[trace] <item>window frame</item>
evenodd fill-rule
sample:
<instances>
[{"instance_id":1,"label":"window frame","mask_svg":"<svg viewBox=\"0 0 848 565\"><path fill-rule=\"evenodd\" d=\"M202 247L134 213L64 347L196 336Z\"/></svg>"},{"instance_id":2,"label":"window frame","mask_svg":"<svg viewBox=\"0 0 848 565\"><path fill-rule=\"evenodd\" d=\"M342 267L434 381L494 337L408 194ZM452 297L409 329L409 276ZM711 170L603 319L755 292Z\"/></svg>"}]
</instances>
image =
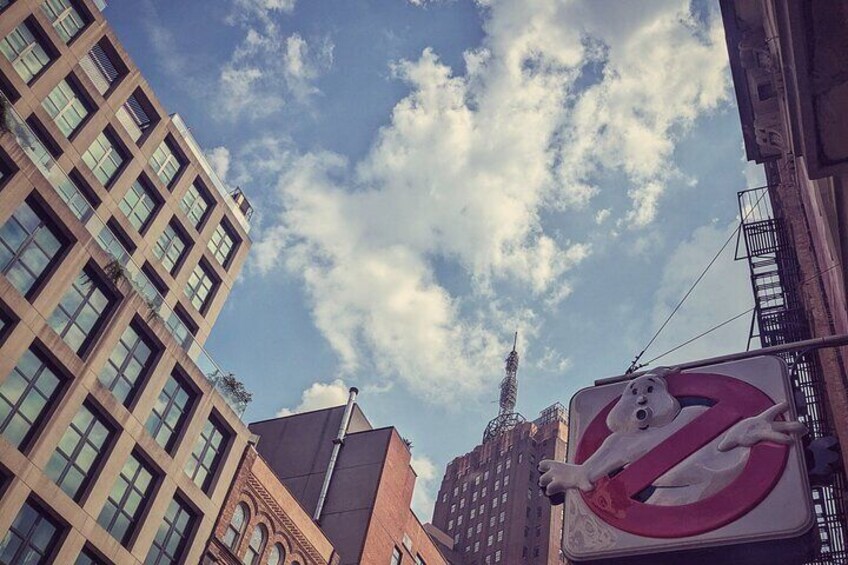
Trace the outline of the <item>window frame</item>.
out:
<instances>
[{"instance_id":1,"label":"window frame","mask_svg":"<svg viewBox=\"0 0 848 565\"><path fill-rule=\"evenodd\" d=\"M184 288L184 295L192 305L199 313L204 314L207 312L217 292L220 282L214 270L207 264L205 260L201 259L191 273L186 281ZM201 276L197 275L200 270Z\"/></svg>"},{"instance_id":2,"label":"window frame","mask_svg":"<svg viewBox=\"0 0 848 565\"><path fill-rule=\"evenodd\" d=\"M91 351L93 346L108 323L120 300L120 296L108 283L93 263L87 263L68 288L48 318L48 324L78 357L85 358ZM94 323L87 331L83 340L76 348L70 343L66 341L66 337L71 329L75 327L84 329L76 323L83 313L83 308L91 305L91 299L97 291L101 293L105 302ZM83 296L83 300L77 303L71 315L65 305L66 299L73 300L71 292L75 292ZM91 285L91 289L82 292L76 285L85 276ZM66 318L64 322L59 322L59 312ZM54 324L62 324L61 330Z\"/></svg>"},{"instance_id":3,"label":"window frame","mask_svg":"<svg viewBox=\"0 0 848 565\"><path fill-rule=\"evenodd\" d=\"M118 140L117 136L107 127L98 134L81 156L82 161L102 186L108 190L114 183L121 173L128 160L128 154L126 150ZM106 169L102 166L110 161L115 167L113 171L105 179L101 177L100 173L106 174ZM102 156L95 158L92 149L96 143L103 152ZM119 161L115 162L112 158L113 154L117 156ZM108 148L106 148L101 140L105 140L108 144Z\"/></svg>"},{"instance_id":4,"label":"window frame","mask_svg":"<svg viewBox=\"0 0 848 565\"><path fill-rule=\"evenodd\" d=\"M145 424L145 428L154 441L168 453L173 454L178 444L186 423L190 419L196 404L196 391L188 384L190 380L183 375L181 371L176 368L169 375L157 397L157 403L153 406ZM172 428L166 421L170 410L175 404L175 396L180 391L184 391L186 395L186 401L180 409L180 415ZM168 394L164 413L160 415L157 410L158 400L165 392L172 379L177 385L172 394ZM163 427L167 427L170 432L164 444L159 441L159 434ZM151 422L155 415L158 421L155 425L155 431L151 431Z\"/></svg>"},{"instance_id":5,"label":"window frame","mask_svg":"<svg viewBox=\"0 0 848 565\"><path fill-rule=\"evenodd\" d=\"M196 230L200 231L208 218L214 206L214 202L201 178L198 176L189 186L180 200L179 206L183 213ZM196 212L198 202L203 202L203 208L201 214L195 219ZM192 198L190 203L186 201L190 195ZM195 198L192 190L197 195Z\"/></svg>"},{"instance_id":6,"label":"window frame","mask_svg":"<svg viewBox=\"0 0 848 565\"><path fill-rule=\"evenodd\" d=\"M150 338L150 333L139 319L133 319L115 343L109 357L98 375L98 382L105 388L125 407L131 407L136 399L139 392L149 377L157 363L163 349L156 339ZM130 382L125 373L132 360L141 365L139 372L134 381ZM114 391L119 380L128 383L126 394L121 398ZM112 359L121 346L127 350L127 354L118 366ZM146 358L142 361L136 354L141 345L146 347L149 351ZM105 382L104 373L110 365L115 373L110 383ZM131 343L124 339L130 331L136 336Z\"/></svg>"},{"instance_id":7,"label":"window frame","mask_svg":"<svg viewBox=\"0 0 848 565\"><path fill-rule=\"evenodd\" d=\"M242 562L246 565L258 565L262 555L267 545L269 535L267 526L264 523L260 522L255 525ZM254 542L258 533L259 535L259 547L254 547Z\"/></svg>"},{"instance_id":8,"label":"window frame","mask_svg":"<svg viewBox=\"0 0 848 565\"><path fill-rule=\"evenodd\" d=\"M251 515L249 505L243 501L237 504L229 521L221 542L232 551L236 551L249 523ZM238 529L233 525L237 514L240 510L242 511L241 524ZM230 536L232 532L232 539L228 542L227 540Z\"/></svg>"},{"instance_id":9,"label":"window frame","mask_svg":"<svg viewBox=\"0 0 848 565\"><path fill-rule=\"evenodd\" d=\"M204 424L203 430L195 442L190 455L184 467L184 471L191 481L201 489L204 493L209 494L218 474L219 468L226 456L233 436L232 431L223 423L223 419L213 412L209 416ZM213 455L212 460L207 464L206 459L211 448ZM198 476L201 469L206 474L198 484ZM212 446L216 438L216 433L220 436L216 445ZM207 433L212 434L207 437ZM193 469L189 470L192 465Z\"/></svg>"},{"instance_id":10,"label":"window frame","mask_svg":"<svg viewBox=\"0 0 848 565\"><path fill-rule=\"evenodd\" d=\"M223 218L207 242L207 248L210 253L222 268L228 269L239 247L241 242L235 231L226 219L227 218ZM223 258L219 256L224 242L229 239L229 248L224 255ZM219 231L223 233L216 243L216 237L218 237Z\"/></svg>"},{"instance_id":11,"label":"window frame","mask_svg":"<svg viewBox=\"0 0 848 565\"><path fill-rule=\"evenodd\" d=\"M124 547L129 548L139 525L143 522L146 512L152 501L152 495L160 478L156 471L139 451L133 449L118 474L96 520L99 526ZM126 528L119 539L112 530L117 522L118 515L124 515L128 520ZM125 507L133 492L138 500L136 509L131 513L125 512ZM136 488L136 483L143 470L148 474L147 483L142 489ZM108 526L101 522L105 514L107 508L110 504L115 508L108 522ZM138 465L132 473L132 478L123 474L131 460ZM123 482L125 486L117 501L112 497L121 482Z\"/></svg>"},{"instance_id":12,"label":"window frame","mask_svg":"<svg viewBox=\"0 0 848 565\"><path fill-rule=\"evenodd\" d=\"M144 235L152 223L161 207L162 207L162 201L157 191L143 174L142 174L130 185L118 204L119 209L130 224L139 234ZM143 196L150 200L151 206L143 220L137 226L133 218L138 216L136 212L139 206L145 200L137 195L136 187L140 188ZM127 198L131 193L138 197L134 205L126 204L128 211L124 208Z\"/></svg>"},{"instance_id":13,"label":"window frame","mask_svg":"<svg viewBox=\"0 0 848 565\"><path fill-rule=\"evenodd\" d=\"M75 76L71 73L56 85L41 102L41 106L50 118L53 124L66 139L73 140L91 116L93 110L93 106L78 83ZM80 108L84 111L77 122L66 132L61 123L69 124L70 120L63 120L72 109L79 116ZM58 91L67 99L62 107L54 100L53 95ZM48 101L52 107L48 107Z\"/></svg>"},{"instance_id":14,"label":"window frame","mask_svg":"<svg viewBox=\"0 0 848 565\"><path fill-rule=\"evenodd\" d=\"M31 565L45 565L50 562L55 554L59 544L57 543L63 535L66 527L47 510L43 504L31 497L23 503L8 530L0 543L0 558L4 555L8 544L7 540L14 534L22 541L12 555L13 559L8 563L18 563L31 547L31 540L38 535L37 529L42 522L46 522L54 530L42 548L35 547L40 557L37 562ZM16 524L22 517L26 517L26 507L36 514L36 520L27 527L27 531L22 535L16 531Z\"/></svg>"},{"instance_id":15,"label":"window frame","mask_svg":"<svg viewBox=\"0 0 848 565\"><path fill-rule=\"evenodd\" d=\"M172 218L163 230L153 247L153 254L165 270L174 277L180 269L191 247L191 240L179 224ZM178 240L184 245L176 259L171 258L169 253L174 247L174 240ZM169 238L166 244L161 244L169 229L174 232L174 236ZM165 263L165 257L171 264L170 269Z\"/></svg>"},{"instance_id":16,"label":"window frame","mask_svg":"<svg viewBox=\"0 0 848 565\"><path fill-rule=\"evenodd\" d=\"M170 190L176 183L187 164L187 160L179 149L177 144L170 135L166 135L150 156L148 159L148 164L164 187ZM173 164L176 168L170 176L166 174L164 179L163 175ZM161 154L161 157L156 157Z\"/></svg>"},{"instance_id":17,"label":"window frame","mask_svg":"<svg viewBox=\"0 0 848 565\"><path fill-rule=\"evenodd\" d=\"M165 563L171 563L180 562L185 552L187 546L191 543L196 525L198 514L185 500L179 493L175 493L158 529L144 562L145 565L161 565ZM180 538L174 555L169 555L167 551L172 537L176 530L175 526L179 521L182 512L187 516L179 534ZM173 517L168 516L176 506ZM163 538L160 542L160 534ZM157 555L153 554L157 549ZM163 562L163 557L167 558ZM164 528L164 536L162 534Z\"/></svg>"},{"instance_id":18,"label":"window frame","mask_svg":"<svg viewBox=\"0 0 848 565\"><path fill-rule=\"evenodd\" d=\"M0 50L14 69L21 80L27 85L31 85L40 78L55 59L56 52L35 20L31 15L30 17L22 21L5 36L0 41ZM16 32L22 42L28 42L19 51L8 39ZM41 66L33 72L24 59L33 54ZM9 59L9 53L2 46L7 46L10 51L14 53L14 59ZM22 63L27 72L22 75L18 65ZM41 57L47 58L42 62ZM29 75L26 79L24 75Z\"/></svg>"},{"instance_id":19,"label":"window frame","mask_svg":"<svg viewBox=\"0 0 848 565\"><path fill-rule=\"evenodd\" d=\"M43 14L51 22L51 26L65 45L70 45L77 39L90 23L91 18L85 10L81 10L77 3L72 0L43 0L40 6ZM74 14L79 21L79 28L78 26L71 36L63 24ZM56 12L55 7L51 4L55 2L67 4L61 12ZM47 5L50 4L51 11L48 11Z\"/></svg>"}]
</instances>

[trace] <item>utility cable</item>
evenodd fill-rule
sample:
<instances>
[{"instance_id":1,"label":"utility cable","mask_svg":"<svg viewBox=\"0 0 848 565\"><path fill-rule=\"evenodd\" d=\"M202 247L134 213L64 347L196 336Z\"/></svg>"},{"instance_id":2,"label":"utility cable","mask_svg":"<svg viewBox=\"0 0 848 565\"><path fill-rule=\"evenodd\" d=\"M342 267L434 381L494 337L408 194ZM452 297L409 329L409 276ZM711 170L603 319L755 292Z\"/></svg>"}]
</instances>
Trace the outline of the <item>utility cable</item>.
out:
<instances>
[{"instance_id":1,"label":"utility cable","mask_svg":"<svg viewBox=\"0 0 848 565\"><path fill-rule=\"evenodd\" d=\"M737 235L750 214L756 209L762 199L769 191L763 189L762 193L753 205L749 208L736 227L718 251L713 257L662 324L639 354L633 359L625 374L629 374L648 363L638 365L640 359L657 338L684 303L730 243Z\"/></svg>"}]
</instances>

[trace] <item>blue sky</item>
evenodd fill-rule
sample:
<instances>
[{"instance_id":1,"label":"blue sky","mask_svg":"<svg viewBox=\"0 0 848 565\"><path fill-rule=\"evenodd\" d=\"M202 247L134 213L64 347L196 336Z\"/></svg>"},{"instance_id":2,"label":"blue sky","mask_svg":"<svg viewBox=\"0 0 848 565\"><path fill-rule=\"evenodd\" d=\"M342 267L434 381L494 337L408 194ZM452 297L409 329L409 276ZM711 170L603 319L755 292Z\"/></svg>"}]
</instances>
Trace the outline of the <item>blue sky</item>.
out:
<instances>
[{"instance_id":1,"label":"blue sky","mask_svg":"<svg viewBox=\"0 0 848 565\"><path fill-rule=\"evenodd\" d=\"M395 425L412 443L419 484L414 505L425 521L445 463L474 447L496 409L497 387L514 330L520 331L519 410L528 418L600 377L621 374L735 227L738 190L761 183L761 171L745 163L717 3L685 1L467 0L114 0L104 14L168 110L181 113L226 183L243 187L255 206L252 255L208 342L208 351L255 393L247 421L343 402L347 386L358 385L361 404L375 425ZM651 358L751 306L746 264L734 261L732 244L645 356ZM750 318L744 318L662 360L666 364L745 348Z\"/></svg>"}]
</instances>

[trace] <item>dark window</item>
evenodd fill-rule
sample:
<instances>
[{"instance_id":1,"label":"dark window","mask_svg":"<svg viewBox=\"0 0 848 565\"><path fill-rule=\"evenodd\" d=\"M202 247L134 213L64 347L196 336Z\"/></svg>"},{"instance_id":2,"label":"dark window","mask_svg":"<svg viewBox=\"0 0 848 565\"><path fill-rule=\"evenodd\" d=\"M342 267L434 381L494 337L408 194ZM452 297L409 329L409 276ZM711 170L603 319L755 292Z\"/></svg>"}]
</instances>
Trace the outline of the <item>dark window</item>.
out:
<instances>
[{"instance_id":1,"label":"dark window","mask_svg":"<svg viewBox=\"0 0 848 565\"><path fill-rule=\"evenodd\" d=\"M31 349L25 352L14 369L0 385L0 434L14 446L19 447L26 444L42 419L48 407L58 396L62 379Z\"/></svg>"},{"instance_id":2,"label":"dark window","mask_svg":"<svg viewBox=\"0 0 848 565\"><path fill-rule=\"evenodd\" d=\"M184 288L185 295L199 312L205 312L210 297L218 284L214 275L210 268L202 262L200 262L189 277Z\"/></svg>"},{"instance_id":3,"label":"dark window","mask_svg":"<svg viewBox=\"0 0 848 565\"><path fill-rule=\"evenodd\" d=\"M125 331L117 343L101 373L99 379L103 386L109 389L118 400L126 406L131 403L140 385L152 367L155 358L153 346L143 332L142 333L131 324Z\"/></svg>"},{"instance_id":4,"label":"dark window","mask_svg":"<svg viewBox=\"0 0 848 565\"><path fill-rule=\"evenodd\" d=\"M0 563L7 564L15 564L38 565L49 563L51 555L59 538L60 526L37 505L31 501L27 501L20 510L0 546Z\"/></svg>"},{"instance_id":5,"label":"dark window","mask_svg":"<svg viewBox=\"0 0 848 565\"><path fill-rule=\"evenodd\" d=\"M146 429L156 441L160 445L168 452L172 451L178 435L191 407L192 396L188 390L176 376L172 374L168 378L146 423Z\"/></svg>"},{"instance_id":6,"label":"dark window","mask_svg":"<svg viewBox=\"0 0 848 565\"><path fill-rule=\"evenodd\" d=\"M173 144L169 139L165 139L160 144L149 159L149 164L160 180L166 187L170 187L175 178L182 168L185 160L180 157L178 152L174 149Z\"/></svg>"},{"instance_id":7,"label":"dark window","mask_svg":"<svg viewBox=\"0 0 848 565\"><path fill-rule=\"evenodd\" d=\"M182 260L188 245L185 238L174 224L170 223L165 229L160 237L157 241L154 247L154 254L161 262L163 266L169 273L174 274L179 266Z\"/></svg>"},{"instance_id":8,"label":"dark window","mask_svg":"<svg viewBox=\"0 0 848 565\"><path fill-rule=\"evenodd\" d=\"M63 42L67 45L74 38L85 25L85 20L78 10L67 0L45 0L41 6L44 13Z\"/></svg>"},{"instance_id":9,"label":"dark window","mask_svg":"<svg viewBox=\"0 0 848 565\"><path fill-rule=\"evenodd\" d=\"M22 22L0 42L0 50L12 65L22 80L26 83L31 83L51 60L50 56L34 30L27 22Z\"/></svg>"},{"instance_id":10,"label":"dark window","mask_svg":"<svg viewBox=\"0 0 848 565\"><path fill-rule=\"evenodd\" d=\"M213 479L218 465L222 459L226 448L228 435L214 418L210 418L206 423L200 437L197 440L190 458L187 462L185 469L186 474L203 490L207 491Z\"/></svg>"},{"instance_id":11,"label":"dark window","mask_svg":"<svg viewBox=\"0 0 848 565\"><path fill-rule=\"evenodd\" d=\"M210 206L209 201L210 199L206 190L200 185L199 180L196 180L188 189L181 200L180 206L194 227L199 229L200 225L203 221Z\"/></svg>"},{"instance_id":12,"label":"dark window","mask_svg":"<svg viewBox=\"0 0 848 565\"><path fill-rule=\"evenodd\" d=\"M154 191L145 184L141 178L138 178L128 190L119 205L119 207L131 224L141 233L149 223L159 204L157 199L154 195Z\"/></svg>"},{"instance_id":13,"label":"dark window","mask_svg":"<svg viewBox=\"0 0 848 565\"><path fill-rule=\"evenodd\" d=\"M400 565L402 560L402 556L400 550L396 547L394 547L392 553L390 564L391 565Z\"/></svg>"},{"instance_id":14,"label":"dark window","mask_svg":"<svg viewBox=\"0 0 848 565\"><path fill-rule=\"evenodd\" d=\"M63 435L44 472L67 494L75 500L79 500L86 486L92 479L105 453L111 434L110 428L97 413L84 404L80 409Z\"/></svg>"},{"instance_id":15,"label":"dark window","mask_svg":"<svg viewBox=\"0 0 848 565\"><path fill-rule=\"evenodd\" d=\"M274 545L270 553L267 561L267 565L280 565L283 561L285 557L285 551L282 545L278 543Z\"/></svg>"},{"instance_id":16,"label":"dark window","mask_svg":"<svg viewBox=\"0 0 848 565\"><path fill-rule=\"evenodd\" d=\"M61 177L56 180L57 184L56 188L62 198L71 210L75 217L84 223L91 217L94 209L100 202L95 193L79 174L75 169L68 177Z\"/></svg>"},{"instance_id":17,"label":"dark window","mask_svg":"<svg viewBox=\"0 0 848 565\"><path fill-rule=\"evenodd\" d=\"M236 550L249 518L249 510L246 503L242 502L236 506L232 517L225 533L223 541L226 546L232 550Z\"/></svg>"},{"instance_id":18,"label":"dark window","mask_svg":"<svg viewBox=\"0 0 848 565\"><path fill-rule=\"evenodd\" d=\"M83 354L107 318L111 304L110 298L105 289L105 285L96 277L89 267L85 267L78 276L50 317L48 322L52 329L79 355Z\"/></svg>"},{"instance_id":19,"label":"dark window","mask_svg":"<svg viewBox=\"0 0 848 565\"><path fill-rule=\"evenodd\" d=\"M89 114L89 108L73 83L63 79L48 95L42 102L43 107L60 131L66 138L70 138Z\"/></svg>"},{"instance_id":20,"label":"dark window","mask_svg":"<svg viewBox=\"0 0 848 565\"><path fill-rule=\"evenodd\" d=\"M176 496L171 502L161 525L160 525L153 543L145 560L145 565L158 565L175 564L180 562L193 528L195 519L194 515L185 503Z\"/></svg>"},{"instance_id":21,"label":"dark window","mask_svg":"<svg viewBox=\"0 0 848 565\"><path fill-rule=\"evenodd\" d=\"M116 539L122 544L126 546L135 528L139 521L154 484L154 475L137 455L133 453L129 457L122 469L98 518L98 523Z\"/></svg>"},{"instance_id":22,"label":"dark window","mask_svg":"<svg viewBox=\"0 0 848 565\"><path fill-rule=\"evenodd\" d=\"M0 270L14 287L22 294L27 295L46 272L64 246L57 230L41 211L24 201L0 229Z\"/></svg>"},{"instance_id":23,"label":"dark window","mask_svg":"<svg viewBox=\"0 0 848 565\"><path fill-rule=\"evenodd\" d=\"M232 234L232 230L222 222L216 229L208 243L208 249L220 264L225 267L228 265L235 247L235 239Z\"/></svg>"},{"instance_id":24,"label":"dark window","mask_svg":"<svg viewBox=\"0 0 848 565\"><path fill-rule=\"evenodd\" d=\"M106 562L99 557L97 555L91 548L85 547L81 552L76 560L74 565L107 565Z\"/></svg>"}]
</instances>

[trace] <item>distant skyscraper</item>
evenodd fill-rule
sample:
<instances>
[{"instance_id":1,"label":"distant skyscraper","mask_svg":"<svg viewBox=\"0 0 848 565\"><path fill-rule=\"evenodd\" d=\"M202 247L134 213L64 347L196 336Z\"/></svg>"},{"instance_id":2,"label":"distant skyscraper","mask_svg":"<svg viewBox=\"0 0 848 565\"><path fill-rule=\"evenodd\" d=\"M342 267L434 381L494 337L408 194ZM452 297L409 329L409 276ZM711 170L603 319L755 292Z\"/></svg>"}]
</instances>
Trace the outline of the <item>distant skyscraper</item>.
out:
<instances>
[{"instance_id":1,"label":"distant skyscraper","mask_svg":"<svg viewBox=\"0 0 848 565\"><path fill-rule=\"evenodd\" d=\"M198 563L250 436L240 417L244 404L215 390L229 382L202 348L248 253L249 206L227 192L178 115L169 116L104 19L102 0L0 0L0 347L0 563L123 564Z\"/></svg>"},{"instance_id":2,"label":"distant skyscraper","mask_svg":"<svg viewBox=\"0 0 848 565\"><path fill-rule=\"evenodd\" d=\"M518 354L514 346L506 361L505 376L501 384L499 414L487 425L482 443L466 454L456 458L448 464L437 498L432 524L450 537L453 561L467 565L517 564L552 565L565 562L561 552L562 507L552 507L537 485L539 474L536 468L538 461L545 459L565 460L567 432L567 413L560 403L547 407L535 421L529 422L515 411L517 387Z\"/></svg>"}]
</instances>

